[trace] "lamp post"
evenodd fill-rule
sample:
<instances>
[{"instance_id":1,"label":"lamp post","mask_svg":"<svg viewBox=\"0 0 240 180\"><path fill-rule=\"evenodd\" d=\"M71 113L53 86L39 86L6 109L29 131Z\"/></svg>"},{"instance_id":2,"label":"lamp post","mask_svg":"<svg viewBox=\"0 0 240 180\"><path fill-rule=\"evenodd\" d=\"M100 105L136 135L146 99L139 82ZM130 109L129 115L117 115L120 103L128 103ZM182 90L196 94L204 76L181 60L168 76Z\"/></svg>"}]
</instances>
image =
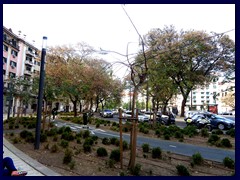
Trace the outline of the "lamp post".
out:
<instances>
[{"instance_id":1,"label":"lamp post","mask_svg":"<svg viewBox=\"0 0 240 180\"><path fill-rule=\"evenodd\" d=\"M9 92L8 103L9 101L8 106L8 111L7 118L9 121L12 106L13 96L13 85L11 81L10 80L9 87Z\"/></svg>"},{"instance_id":2,"label":"lamp post","mask_svg":"<svg viewBox=\"0 0 240 180\"><path fill-rule=\"evenodd\" d=\"M44 77L45 79L45 67L46 51L47 41L47 37L44 36L43 39L42 49L41 58L40 76L39 87L38 98L37 115L36 129L35 138L35 149L39 149L40 142L40 138L41 122L42 111L43 97Z\"/></svg>"}]
</instances>

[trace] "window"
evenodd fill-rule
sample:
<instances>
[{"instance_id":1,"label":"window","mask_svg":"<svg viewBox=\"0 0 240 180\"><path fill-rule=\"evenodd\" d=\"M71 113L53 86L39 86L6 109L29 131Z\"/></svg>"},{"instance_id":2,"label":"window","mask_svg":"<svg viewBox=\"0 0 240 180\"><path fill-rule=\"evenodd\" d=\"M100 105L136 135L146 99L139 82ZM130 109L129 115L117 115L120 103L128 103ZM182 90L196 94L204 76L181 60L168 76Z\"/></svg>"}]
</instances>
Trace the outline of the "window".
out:
<instances>
[{"instance_id":1,"label":"window","mask_svg":"<svg viewBox=\"0 0 240 180\"><path fill-rule=\"evenodd\" d=\"M196 96L193 96L193 99L196 99Z\"/></svg>"},{"instance_id":2,"label":"window","mask_svg":"<svg viewBox=\"0 0 240 180\"><path fill-rule=\"evenodd\" d=\"M193 92L193 94L196 94L196 92Z\"/></svg>"},{"instance_id":3,"label":"window","mask_svg":"<svg viewBox=\"0 0 240 180\"><path fill-rule=\"evenodd\" d=\"M201 99L204 99L205 96L201 96Z\"/></svg>"},{"instance_id":4,"label":"window","mask_svg":"<svg viewBox=\"0 0 240 180\"><path fill-rule=\"evenodd\" d=\"M201 94L204 94L204 92L201 92Z\"/></svg>"},{"instance_id":5,"label":"window","mask_svg":"<svg viewBox=\"0 0 240 180\"><path fill-rule=\"evenodd\" d=\"M209 99L211 97L207 96L206 95L206 99Z\"/></svg>"},{"instance_id":6,"label":"window","mask_svg":"<svg viewBox=\"0 0 240 180\"><path fill-rule=\"evenodd\" d=\"M209 95L211 93L207 92L206 91L206 95Z\"/></svg>"},{"instance_id":7,"label":"window","mask_svg":"<svg viewBox=\"0 0 240 180\"><path fill-rule=\"evenodd\" d=\"M5 45L3 45L3 51L8 51L8 47Z\"/></svg>"},{"instance_id":8,"label":"window","mask_svg":"<svg viewBox=\"0 0 240 180\"><path fill-rule=\"evenodd\" d=\"M201 103L204 103L204 100L201 100Z\"/></svg>"},{"instance_id":9,"label":"window","mask_svg":"<svg viewBox=\"0 0 240 180\"><path fill-rule=\"evenodd\" d=\"M208 100L206 102L208 105L210 101Z\"/></svg>"},{"instance_id":10,"label":"window","mask_svg":"<svg viewBox=\"0 0 240 180\"><path fill-rule=\"evenodd\" d=\"M193 103L196 103L196 100L194 100Z\"/></svg>"},{"instance_id":11,"label":"window","mask_svg":"<svg viewBox=\"0 0 240 180\"><path fill-rule=\"evenodd\" d=\"M213 88L216 89L218 87L215 85L213 85Z\"/></svg>"},{"instance_id":12,"label":"window","mask_svg":"<svg viewBox=\"0 0 240 180\"><path fill-rule=\"evenodd\" d=\"M6 75L6 70L3 69L3 75Z\"/></svg>"},{"instance_id":13,"label":"window","mask_svg":"<svg viewBox=\"0 0 240 180\"><path fill-rule=\"evenodd\" d=\"M19 54L14 50L12 50L11 53L13 56L17 56Z\"/></svg>"},{"instance_id":14,"label":"window","mask_svg":"<svg viewBox=\"0 0 240 180\"><path fill-rule=\"evenodd\" d=\"M11 72L9 72L9 77L11 78L15 78L16 76L16 74Z\"/></svg>"},{"instance_id":15,"label":"window","mask_svg":"<svg viewBox=\"0 0 240 180\"><path fill-rule=\"evenodd\" d=\"M6 63L7 63L7 58L3 57L3 64Z\"/></svg>"},{"instance_id":16,"label":"window","mask_svg":"<svg viewBox=\"0 0 240 180\"><path fill-rule=\"evenodd\" d=\"M10 61L10 65L13 69L14 68L17 66L17 63L13 61Z\"/></svg>"}]
</instances>

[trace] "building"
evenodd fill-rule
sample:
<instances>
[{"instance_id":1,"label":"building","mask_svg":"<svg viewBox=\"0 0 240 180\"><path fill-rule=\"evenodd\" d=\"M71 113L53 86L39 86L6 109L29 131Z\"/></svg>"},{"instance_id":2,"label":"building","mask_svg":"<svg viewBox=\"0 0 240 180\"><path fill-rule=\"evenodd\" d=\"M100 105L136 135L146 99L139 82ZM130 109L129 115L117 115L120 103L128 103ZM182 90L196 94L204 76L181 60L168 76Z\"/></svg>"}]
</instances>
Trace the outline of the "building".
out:
<instances>
[{"instance_id":1,"label":"building","mask_svg":"<svg viewBox=\"0 0 240 180\"><path fill-rule=\"evenodd\" d=\"M3 92L3 113L7 113L8 109L9 103L11 103L10 107L12 108L10 110L14 115L18 110L23 109L27 112L32 111L34 104L22 104L21 100L14 90L13 84L11 79L22 78L31 82L34 75L39 76L40 72L40 55L39 57L40 52L34 45L26 41L24 36L23 38L20 33L17 35L13 33L11 29L7 29L7 28L3 26L3 81L4 85Z\"/></svg>"}]
</instances>

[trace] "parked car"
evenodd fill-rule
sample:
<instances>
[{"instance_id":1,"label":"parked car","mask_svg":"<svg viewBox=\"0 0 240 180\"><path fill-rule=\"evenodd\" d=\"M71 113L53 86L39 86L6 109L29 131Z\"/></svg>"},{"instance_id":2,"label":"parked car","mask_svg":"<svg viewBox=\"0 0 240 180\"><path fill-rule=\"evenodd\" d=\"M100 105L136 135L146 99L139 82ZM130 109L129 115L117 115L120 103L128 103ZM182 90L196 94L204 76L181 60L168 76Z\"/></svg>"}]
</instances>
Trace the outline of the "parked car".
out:
<instances>
[{"instance_id":1,"label":"parked car","mask_svg":"<svg viewBox=\"0 0 240 180\"><path fill-rule=\"evenodd\" d=\"M201 112L199 111L187 111L187 113L186 111L184 115L185 117L186 118L190 118L195 114Z\"/></svg>"},{"instance_id":2,"label":"parked car","mask_svg":"<svg viewBox=\"0 0 240 180\"><path fill-rule=\"evenodd\" d=\"M202 113L196 113L190 118L185 118L186 124L189 125L193 125L195 126L199 129L204 128L204 127L209 129L210 132L212 129L211 122L209 118Z\"/></svg>"},{"instance_id":3,"label":"parked car","mask_svg":"<svg viewBox=\"0 0 240 180\"><path fill-rule=\"evenodd\" d=\"M139 112L138 115L138 121L141 122L149 122L149 118L144 114ZM123 117L126 118L131 118L132 114L132 111L126 111L123 113Z\"/></svg>"},{"instance_id":4,"label":"parked car","mask_svg":"<svg viewBox=\"0 0 240 180\"><path fill-rule=\"evenodd\" d=\"M101 112L100 113L101 116L105 118L108 117L112 118L113 116L113 112L111 110L107 109L106 109Z\"/></svg>"},{"instance_id":5,"label":"parked car","mask_svg":"<svg viewBox=\"0 0 240 180\"><path fill-rule=\"evenodd\" d=\"M169 115L165 115L159 112L157 114L157 119L156 117L157 122L158 122L162 124L167 125L175 124L175 119L176 115L171 112L170 113Z\"/></svg>"},{"instance_id":6,"label":"parked car","mask_svg":"<svg viewBox=\"0 0 240 180\"><path fill-rule=\"evenodd\" d=\"M185 118L185 120L187 124L191 122L192 124L197 123L198 123L199 119L202 118L206 119L210 121L211 129L218 129L223 130L228 129L235 128L235 121L232 120L225 117L208 112L200 112L198 113L197 113L190 118Z\"/></svg>"},{"instance_id":7,"label":"parked car","mask_svg":"<svg viewBox=\"0 0 240 180\"><path fill-rule=\"evenodd\" d=\"M143 113L146 115L144 116L146 116L151 120L153 120L153 112L147 111Z\"/></svg>"}]
</instances>

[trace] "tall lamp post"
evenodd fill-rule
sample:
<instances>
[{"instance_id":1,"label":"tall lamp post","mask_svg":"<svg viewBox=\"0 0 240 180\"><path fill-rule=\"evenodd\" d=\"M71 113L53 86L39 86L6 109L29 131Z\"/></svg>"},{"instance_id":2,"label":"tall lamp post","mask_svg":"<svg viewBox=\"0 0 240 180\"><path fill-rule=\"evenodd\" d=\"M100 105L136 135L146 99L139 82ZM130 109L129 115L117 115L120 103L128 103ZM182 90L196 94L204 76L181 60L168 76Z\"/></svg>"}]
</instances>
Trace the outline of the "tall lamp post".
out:
<instances>
[{"instance_id":1,"label":"tall lamp post","mask_svg":"<svg viewBox=\"0 0 240 180\"><path fill-rule=\"evenodd\" d=\"M37 115L36 129L35 138L35 149L39 149L40 143L40 139L41 121L42 112L43 96L44 79L45 77L45 67L46 51L47 41L47 37L44 36L43 39L41 58L40 76L39 87L38 98Z\"/></svg>"}]
</instances>

